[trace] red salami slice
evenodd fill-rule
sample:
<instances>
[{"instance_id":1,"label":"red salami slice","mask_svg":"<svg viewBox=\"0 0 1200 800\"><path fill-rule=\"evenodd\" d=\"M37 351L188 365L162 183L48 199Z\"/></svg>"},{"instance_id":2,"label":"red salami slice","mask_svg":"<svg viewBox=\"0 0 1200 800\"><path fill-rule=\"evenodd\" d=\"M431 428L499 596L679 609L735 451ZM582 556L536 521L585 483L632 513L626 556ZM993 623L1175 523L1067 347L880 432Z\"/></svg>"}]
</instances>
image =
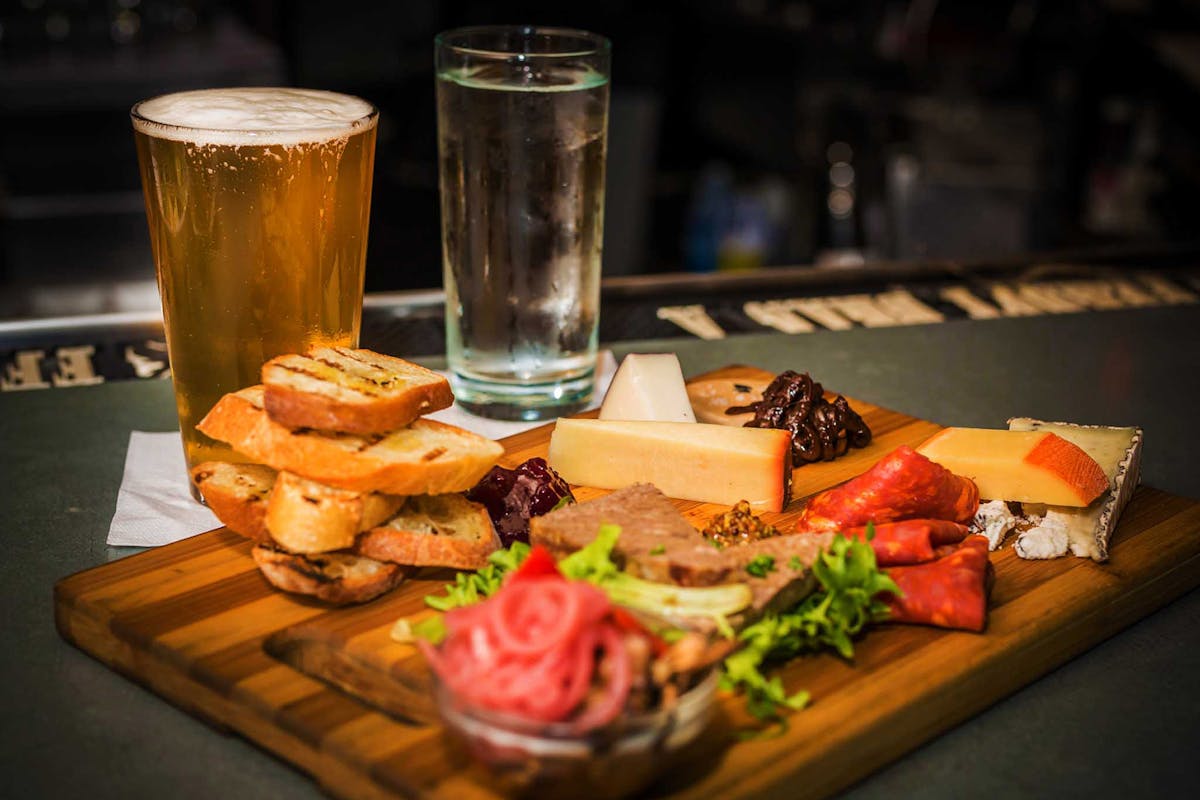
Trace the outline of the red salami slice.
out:
<instances>
[{"instance_id":1,"label":"red salami slice","mask_svg":"<svg viewBox=\"0 0 1200 800\"><path fill-rule=\"evenodd\" d=\"M945 520L921 519L880 524L874 527L875 534L871 542L879 567L917 564L933 560L938 557L944 545L957 545L968 533L968 526ZM864 540L868 537L866 526L844 530L843 535Z\"/></svg>"},{"instance_id":2,"label":"red salami slice","mask_svg":"<svg viewBox=\"0 0 1200 800\"><path fill-rule=\"evenodd\" d=\"M837 531L864 526L870 521L876 524L909 519L935 519L967 524L973 519L979 504L979 492L973 481L956 475L905 445L891 452L866 472L840 486L819 494L810 500L797 522L796 531L801 532Z\"/></svg>"},{"instance_id":3,"label":"red salami slice","mask_svg":"<svg viewBox=\"0 0 1200 800\"><path fill-rule=\"evenodd\" d=\"M922 624L981 632L986 624L988 562L988 544L985 536L974 535L965 539L957 549L935 561L917 565L893 567L884 571L898 584L902 597L888 596L884 598L891 611L889 621Z\"/></svg>"}]
</instances>

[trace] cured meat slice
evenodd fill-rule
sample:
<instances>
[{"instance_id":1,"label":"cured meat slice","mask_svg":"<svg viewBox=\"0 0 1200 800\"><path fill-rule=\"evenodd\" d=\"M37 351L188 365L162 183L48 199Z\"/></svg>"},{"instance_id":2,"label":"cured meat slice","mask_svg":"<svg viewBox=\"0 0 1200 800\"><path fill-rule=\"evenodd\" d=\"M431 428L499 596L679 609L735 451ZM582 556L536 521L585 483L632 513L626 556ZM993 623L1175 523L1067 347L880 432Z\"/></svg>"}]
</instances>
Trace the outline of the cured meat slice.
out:
<instances>
[{"instance_id":1,"label":"cured meat slice","mask_svg":"<svg viewBox=\"0 0 1200 800\"><path fill-rule=\"evenodd\" d=\"M902 446L885 456L865 473L810 500L797 521L796 532L814 532L835 531L907 519L938 519L969 525L979 505L979 491L972 480L954 474L907 446Z\"/></svg>"},{"instance_id":2,"label":"cured meat slice","mask_svg":"<svg viewBox=\"0 0 1200 800\"><path fill-rule=\"evenodd\" d=\"M929 519L921 519L886 523L874 526L874 536L870 541L876 557L877 564L882 567L918 564L934 560L945 545L956 545L968 535L968 527L952 521ZM866 541L868 528L864 526L843 531L843 535Z\"/></svg>"},{"instance_id":3,"label":"cured meat slice","mask_svg":"<svg viewBox=\"0 0 1200 800\"><path fill-rule=\"evenodd\" d=\"M987 538L981 535L972 535L964 540L958 548L935 561L917 565L893 567L885 570L902 592L900 597L889 595L883 598L890 608L889 621L922 624L981 632L986 622L988 572L989 568Z\"/></svg>"}]
</instances>

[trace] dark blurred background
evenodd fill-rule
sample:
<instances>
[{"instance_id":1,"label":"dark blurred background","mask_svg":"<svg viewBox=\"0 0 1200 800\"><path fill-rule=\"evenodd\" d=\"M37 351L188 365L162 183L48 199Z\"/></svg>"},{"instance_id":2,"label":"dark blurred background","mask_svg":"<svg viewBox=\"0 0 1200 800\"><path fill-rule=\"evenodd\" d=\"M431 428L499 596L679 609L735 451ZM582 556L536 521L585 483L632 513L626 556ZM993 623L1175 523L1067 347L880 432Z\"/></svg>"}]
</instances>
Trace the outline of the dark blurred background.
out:
<instances>
[{"instance_id":1,"label":"dark blurred background","mask_svg":"<svg viewBox=\"0 0 1200 800\"><path fill-rule=\"evenodd\" d=\"M879 260L988 257L1074 247L1194 241L1200 164L1200 2L936 2L806 0L543 2L363 2L168 0L0 0L0 319L151 309L158 305L127 109L144 97L177 90L230 85L296 85L355 93L381 108L367 274L368 292L441 286L431 39L441 29L470 24L526 22L587 28L610 36L614 50L604 271L607 276L674 271L742 270L804 264L848 270Z\"/></svg>"}]
</instances>

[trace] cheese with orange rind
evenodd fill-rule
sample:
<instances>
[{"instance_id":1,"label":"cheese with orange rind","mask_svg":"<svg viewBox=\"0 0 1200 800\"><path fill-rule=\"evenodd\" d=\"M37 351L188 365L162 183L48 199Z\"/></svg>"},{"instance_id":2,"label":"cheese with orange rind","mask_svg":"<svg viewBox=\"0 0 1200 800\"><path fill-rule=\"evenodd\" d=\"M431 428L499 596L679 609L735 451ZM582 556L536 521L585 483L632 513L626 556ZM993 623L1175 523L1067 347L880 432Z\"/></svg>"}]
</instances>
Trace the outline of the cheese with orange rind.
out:
<instances>
[{"instance_id":1,"label":"cheese with orange rind","mask_svg":"<svg viewBox=\"0 0 1200 800\"><path fill-rule=\"evenodd\" d=\"M1047 507L1040 523L1020 534L1013 548L1022 558L1048 558L1070 553L1098 561L1107 560L1110 543L1121 514L1133 495L1139 483L1143 430L1136 427L1116 427L1044 421L1025 418L1012 418L1008 422L1010 429L1018 431L1050 431L1077 445L1095 459L1109 478L1109 488L1094 502L1083 508ZM1040 509L1027 505L1023 509L1028 513L1035 513Z\"/></svg>"},{"instance_id":2,"label":"cheese with orange rind","mask_svg":"<svg viewBox=\"0 0 1200 800\"><path fill-rule=\"evenodd\" d=\"M956 474L972 479L978 486L981 498L1072 507L1086 507L1109 488L1109 479L1099 464L1080 447L1049 431L1020 431L965 428L946 428L918 447L917 451Z\"/></svg>"}]
</instances>

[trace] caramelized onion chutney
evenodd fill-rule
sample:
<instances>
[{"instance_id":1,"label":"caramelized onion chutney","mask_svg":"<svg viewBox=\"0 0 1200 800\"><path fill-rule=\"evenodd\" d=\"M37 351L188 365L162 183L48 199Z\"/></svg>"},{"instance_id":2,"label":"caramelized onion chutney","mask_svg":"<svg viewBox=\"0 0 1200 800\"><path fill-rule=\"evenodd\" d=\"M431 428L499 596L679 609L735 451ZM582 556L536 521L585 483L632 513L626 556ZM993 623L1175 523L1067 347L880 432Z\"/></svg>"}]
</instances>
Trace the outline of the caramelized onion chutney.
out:
<instances>
[{"instance_id":1,"label":"caramelized onion chutney","mask_svg":"<svg viewBox=\"0 0 1200 800\"><path fill-rule=\"evenodd\" d=\"M846 453L850 447L861 448L870 443L872 434L865 422L848 404L844 397L838 394L832 402L825 400L823 387L807 374L789 370L778 375L763 392L763 399L745 406L729 407L725 413L729 415L752 412L753 419L745 423L745 427L788 429L792 434L792 460L796 466L823 460L830 461Z\"/></svg>"}]
</instances>

